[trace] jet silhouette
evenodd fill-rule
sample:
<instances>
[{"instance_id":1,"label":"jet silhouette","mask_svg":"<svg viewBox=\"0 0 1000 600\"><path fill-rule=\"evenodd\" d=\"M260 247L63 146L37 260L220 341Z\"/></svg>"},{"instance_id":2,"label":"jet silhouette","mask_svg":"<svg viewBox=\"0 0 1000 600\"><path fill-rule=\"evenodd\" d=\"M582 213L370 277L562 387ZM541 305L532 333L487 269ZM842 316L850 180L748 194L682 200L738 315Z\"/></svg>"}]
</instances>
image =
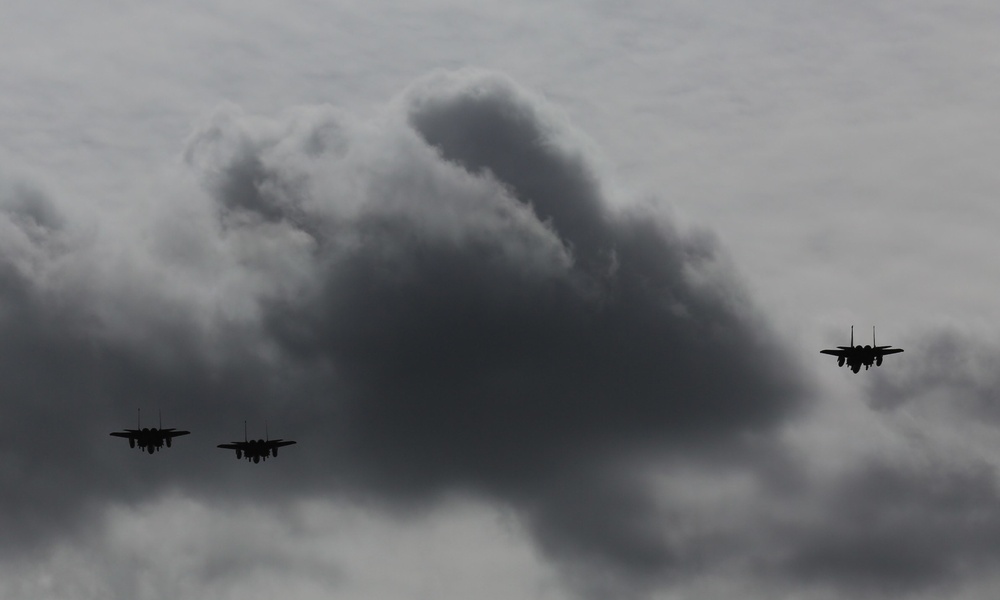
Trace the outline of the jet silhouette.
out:
<instances>
[{"instance_id":1,"label":"jet silhouette","mask_svg":"<svg viewBox=\"0 0 1000 600\"><path fill-rule=\"evenodd\" d=\"M144 450L151 454L161 449L164 444L169 448L174 437L188 435L190 431L178 431L173 428L162 428L162 415L160 415L160 426L156 428L141 428L141 413L140 411L136 429L127 429L117 432L110 432L111 436L127 438L131 448L139 447L140 451Z\"/></svg>"},{"instance_id":2,"label":"jet silhouette","mask_svg":"<svg viewBox=\"0 0 1000 600\"><path fill-rule=\"evenodd\" d=\"M244 430L245 438L243 442L233 442L226 444L219 444L217 448L230 449L235 450L237 459L246 458L246 460L258 463L262 460L266 460L269 455L276 457L278 453L278 448L298 443L296 441L279 439L273 440L266 439L248 440L246 430L246 420L244 423Z\"/></svg>"},{"instance_id":3,"label":"jet silhouette","mask_svg":"<svg viewBox=\"0 0 1000 600\"><path fill-rule=\"evenodd\" d=\"M853 339L853 325L851 331L851 346L839 346L835 349L825 349L820 352L838 357L838 366L843 367L845 364L851 368L854 373L858 373L862 365L868 370L872 365L881 366L884 356L903 352L905 350L888 346L876 346L875 341L875 329L873 325L873 344L864 346L859 345L855 346Z\"/></svg>"}]
</instances>

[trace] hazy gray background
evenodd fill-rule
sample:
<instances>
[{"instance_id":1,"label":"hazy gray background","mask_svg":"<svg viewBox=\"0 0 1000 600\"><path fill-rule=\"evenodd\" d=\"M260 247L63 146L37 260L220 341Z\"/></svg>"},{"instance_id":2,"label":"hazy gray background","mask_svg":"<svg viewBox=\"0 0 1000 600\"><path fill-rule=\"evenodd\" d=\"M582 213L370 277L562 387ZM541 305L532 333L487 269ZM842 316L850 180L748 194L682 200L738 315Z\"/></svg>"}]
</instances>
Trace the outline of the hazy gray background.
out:
<instances>
[{"instance_id":1,"label":"hazy gray background","mask_svg":"<svg viewBox=\"0 0 1000 600\"><path fill-rule=\"evenodd\" d=\"M779 598L981 598L996 595L1000 540L998 461L1000 319L995 205L1000 11L988 3L831 4L778 1L754 3L346 3L178 3L161 7L8 2L0 31L0 463L0 597L7 598ZM877 370L853 375L817 350L846 343L852 323L862 343L877 324L880 341L907 349ZM139 407L144 421L193 431L152 458L106 434L133 425ZM244 418L251 434L298 439L276 459L252 466L213 446L240 438Z\"/></svg>"}]
</instances>

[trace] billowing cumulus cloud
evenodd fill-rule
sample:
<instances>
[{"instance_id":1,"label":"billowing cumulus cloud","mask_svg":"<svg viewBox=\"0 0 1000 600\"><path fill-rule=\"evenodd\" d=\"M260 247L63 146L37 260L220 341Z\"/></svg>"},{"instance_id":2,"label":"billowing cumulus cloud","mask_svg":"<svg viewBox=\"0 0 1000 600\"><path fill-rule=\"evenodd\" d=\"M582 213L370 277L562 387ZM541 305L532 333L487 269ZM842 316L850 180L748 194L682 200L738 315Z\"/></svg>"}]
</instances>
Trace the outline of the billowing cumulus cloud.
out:
<instances>
[{"instance_id":1,"label":"billowing cumulus cloud","mask_svg":"<svg viewBox=\"0 0 1000 600\"><path fill-rule=\"evenodd\" d=\"M339 423L334 460L350 457L341 474L404 502L454 488L477 490L526 508L547 548L638 570L658 571L674 560L660 533L637 524L653 516L640 483L619 472L639 448L698 453L699 446L739 446L744 435L767 430L787 417L801 399L802 388L791 360L756 318L710 235L681 233L650 210L612 211L585 156L569 147L547 107L501 77L463 74L434 78L413 88L406 97L406 121L373 165L364 142L351 138L333 114L321 129L340 136L332 152L314 154L316 136L290 128L270 131L222 115L194 142L192 156L225 154L214 144L227 143L230 159L207 174L224 221L242 223L235 236L267 231L305 264L293 292L274 291L261 297L265 334L297 362L327 367L328 415ZM321 187L300 175L317 169L354 179L360 162L375 175L361 182ZM217 134L217 127L248 129Z\"/></svg>"},{"instance_id":2,"label":"billowing cumulus cloud","mask_svg":"<svg viewBox=\"0 0 1000 600\"><path fill-rule=\"evenodd\" d=\"M11 187L0 207L3 239L0 334L2 393L10 399L2 426L2 525L23 543L78 529L87 513L109 501L137 502L170 488L210 498L290 499L310 495L360 494L397 508L421 506L451 492L466 493L514 508L546 554L569 566L596 565L598 573L639 583L661 579L687 560L685 545L671 540L647 472L657 460L703 463L709 469L765 471L778 443L770 435L803 407L807 389L800 371L750 302L714 237L679 229L650 207L613 209L590 158L554 108L500 76L464 71L420 81L372 121L362 121L329 107L302 108L274 120L249 116L234 106L222 107L192 134L183 158L205 191L160 211L169 217L128 230L114 227L85 235L38 193ZM255 436L268 420L271 435L300 441L251 484L214 444L239 438L244 417ZM164 425L191 429L166 455L142 458L106 433L132 424L135 407L163 410Z\"/></svg>"}]
</instances>

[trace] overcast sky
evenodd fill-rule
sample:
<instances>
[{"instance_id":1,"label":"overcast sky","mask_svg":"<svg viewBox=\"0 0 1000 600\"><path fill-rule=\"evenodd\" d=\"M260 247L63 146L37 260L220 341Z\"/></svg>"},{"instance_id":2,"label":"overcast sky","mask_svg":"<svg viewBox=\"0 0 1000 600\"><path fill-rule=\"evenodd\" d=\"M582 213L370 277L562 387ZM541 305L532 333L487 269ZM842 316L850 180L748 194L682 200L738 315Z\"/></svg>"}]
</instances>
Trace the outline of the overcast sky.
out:
<instances>
[{"instance_id":1,"label":"overcast sky","mask_svg":"<svg viewBox=\"0 0 1000 600\"><path fill-rule=\"evenodd\" d=\"M997 596L1000 553L1000 244L998 240L1000 9L981 1L864 2L458 2L418 0L407 2L182 2L160 5L7 2L0 26L0 527L0 598L154 600L171 598L518 599L976 599ZM878 368L855 375L818 350L848 343L852 324L856 341L905 347ZM107 434L134 425L138 408L143 423L192 431L152 457ZM298 440L266 463L252 465L215 445L240 439L244 419L250 434Z\"/></svg>"}]
</instances>

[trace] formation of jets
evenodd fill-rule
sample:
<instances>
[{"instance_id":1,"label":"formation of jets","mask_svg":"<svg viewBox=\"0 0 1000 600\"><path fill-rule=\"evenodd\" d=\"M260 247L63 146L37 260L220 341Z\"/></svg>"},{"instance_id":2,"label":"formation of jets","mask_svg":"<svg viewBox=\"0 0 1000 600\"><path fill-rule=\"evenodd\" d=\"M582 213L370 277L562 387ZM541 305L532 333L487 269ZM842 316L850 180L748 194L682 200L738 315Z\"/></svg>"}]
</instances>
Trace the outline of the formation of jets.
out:
<instances>
[{"instance_id":1,"label":"formation of jets","mask_svg":"<svg viewBox=\"0 0 1000 600\"><path fill-rule=\"evenodd\" d=\"M873 339L871 345L854 345L854 327L851 326L851 342L849 346L839 346L834 349L822 349L821 353L837 357L839 367L848 366L854 373L858 373L863 365L867 370L873 366L881 366L885 356L904 352L902 348L894 348L890 345L878 346L875 341L875 327L872 328ZM136 429L127 429L110 433L111 436L128 439L130 448L137 448L150 454L160 451L165 446L171 448L173 438L190 434L189 431L162 427L162 415L158 427L148 428L141 427L141 412ZM264 439L249 440L247 436L245 421L244 423L244 440L221 444L217 448L235 450L237 460L244 459L257 463L270 457L277 457L279 448L297 443L296 441L279 439L271 440L266 434Z\"/></svg>"},{"instance_id":2,"label":"formation of jets","mask_svg":"<svg viewBox=\"0 0 1000 600\"><path fill-rule=\"evenodd\" d=\"M190 434L189 431L162 427L162 415L159 427L147 428L141 428L141 413L138 413L139 421L136 429L125 429L121 431L110 432L110 436L127 438L131 448L138 448L151 454L160 451L165 444L168 449L172 446L172 438ZM244 458L257 464L269 456L277 457L278 448L298 443L296 441L279 439L273 440L268 439L248 440L246 434L246 421L244 427L245 438L243 442L234 442L227 444L219 444L218 448L235 449L237 459Z\"/></svg>"},{"instance_id":3,"label":"formation of jets","mask_svg":"<svg viewBox=\"0 0 1000 600\"><path fill-rule=\"evenodd\" d=\"M867 370L873 366L881 366L885 356L903 352L902 348L894 348L890 345L878 346L875 342L875 329L873 325L873 340L871 345L854 345L853 325L851 331L851 346L839 346L835 349L824 349L819 352L838 357L838 366L842 367L846 365L851 368L854 373L858 373L862 365Z\"/></svg>"}]
</instances>

